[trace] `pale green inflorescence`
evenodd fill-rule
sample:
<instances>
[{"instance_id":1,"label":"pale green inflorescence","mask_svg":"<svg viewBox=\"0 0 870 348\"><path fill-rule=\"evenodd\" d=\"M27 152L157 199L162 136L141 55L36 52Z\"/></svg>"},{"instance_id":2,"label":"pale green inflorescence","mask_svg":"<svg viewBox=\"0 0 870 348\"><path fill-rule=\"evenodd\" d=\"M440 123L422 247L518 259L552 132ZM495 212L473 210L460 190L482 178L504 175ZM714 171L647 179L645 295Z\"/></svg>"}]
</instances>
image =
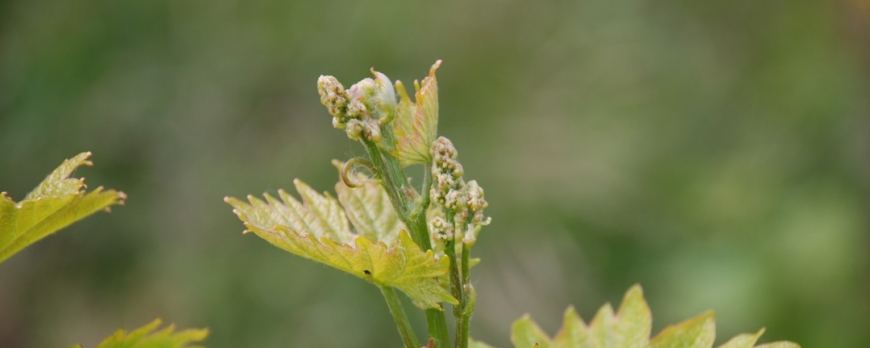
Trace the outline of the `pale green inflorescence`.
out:
<instances>
[{"instance_id":1,"label":"pale green inflorescence","mask_svg":"<svg viewBox=\"0 0 870 348\"><path fill-rule=\"evenodd\" d=\"M360 140L362 136L375 143L380 143L382 136L380 128L382 124L390 121L394 112L396 102L395 93L391 85L382 81L388 80L385 75L375 72L378 80L367 78L345 90L342 84L333 76L321 76L318 80L318 90L322 103L333 117L333 126L338 129L344 129L351 140Z\"/></svg>"},{"instance_id":2,"label":"pale green inflorescence","mask_svg":"<svg viewBox=\"0 0 870 348\"><path fill-rule=\"evenodd\" d=\"M451 141L444 137L438 137L432 146L431 150L433 161L431 168L433 183L430 189L430 196L437 209L442 210L430 219L430 228L436 240L461 242L455 244L459 250L462 244L469 246L473 245L482 226L486 226L491 222L491 218L484 215L483 210L489 205L484 196L484 191L474 179L466 183L462 177L464 173L462 165L458 161L458 153ZM449 221L442 216L453 216L453 223Z\"/></svg>"}]
</instances>

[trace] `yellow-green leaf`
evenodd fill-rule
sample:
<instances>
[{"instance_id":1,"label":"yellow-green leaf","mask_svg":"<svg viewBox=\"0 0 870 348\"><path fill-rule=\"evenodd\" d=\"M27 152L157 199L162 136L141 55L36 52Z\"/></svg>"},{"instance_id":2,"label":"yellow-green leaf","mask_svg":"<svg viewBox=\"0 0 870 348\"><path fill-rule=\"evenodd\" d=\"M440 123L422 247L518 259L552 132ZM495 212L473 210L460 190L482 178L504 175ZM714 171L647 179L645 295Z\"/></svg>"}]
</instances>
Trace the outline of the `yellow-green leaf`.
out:
<instances>
[{"instance_id":1,"label":"yellow-green leaf","mask_svg":"<svg viewBox=\"0 0 870 348\"><path fill-rule=\"evenodd\" d=\"M718 347L721 348L752 348L760 336L764 333L765 329L763 328L754 334L750 334L746 333L738 335L734 337L727 342Z\"/></svg>"},{"instance_id":2,"label":"yellow-green leaf","mask_svg":"<svg viewBox=\"0 0 870 348\"><path fill-rule=\"evenodd\" d=\"M511 340L516 348L531 348L538 344L543 348L549 348L551 345L551 341L549 337L531 318L529 314L525 314L513 323L511 333Z\"/></svg>"},{"instance_id":3,"label":"yellow-green leaf","mask_svg":"<svg viewBox=\"0 0 870 348\"><path fill-rule=\"evenodd\" d=\"M111 190L104 190L101 186L89 193L85 191L84 179L69 178L73 171L81 165L93 165L87 159L92 153L86 152L65 161L20 202L16 203L4 193L0 193L0 263L25 247L85 217L101 210L108 210L111 205L122 204L126 197L122 192Z\"/></svg>"},{"instance_id":4,"label":"yellow-green leaf","mask_svg":"<svg viewBox=\"0 0 870 348\"><path fill-rule=\"evenodd\" d=\"M588 326L583 321L576 313L572 306L565 311L562 327L554 338L550 339L527 315L521 318L514 324L512 338L514 345L518 348L532 347L537 342L542 348L593 347L610 347L641 348L646 347L651 329L651 315L642 294L640 286L636 285L628 291L623 300L618 312L614 314L612 307L608 304L602 307Z\"/></svg>"},{"instance_id":5,"label":"yellow-green leaf","mask_svg":"<svg viewBox=\"0 0 870 348\"><path fill-rule=\"evenodd\" d=\"M678 324L667 327L653 339L649 340L651 324L651 314L639 285L635 285L626 294L616 315L609 304L605 304L597 313L588 327L570 306L564 314L563 326L552 340L527 314L516 321L513 326L511 339L516 348L530 348L538 344L541 348L698 348L711 348L715 337L715 320L712 310ZM764 331L763 329L757 333L739 335L718 348L751 348ZM756 347L775 348L801 348L796 344L789 342L776 342Z\"/></svg>"},{"instance_id":6,"label":"yellow-green leaf","mask_svg":"<svg viewBox=\"0 0 870 348\"><path fill-rule=\"evenodd\" d=\"M396 108L396 117L394 129L397 142L396 148L392 153L400 162L404 166L418 163L429 164L431 160L430 148L437 135L438 111L438 89L435 73L442 61L438 60L430 69L429 74L423 81L421 87L415 80L415 103L411 102L404 85L400 81L396 81L396 89L399 95L399 102Z\"/></svg>"},{"instance_id":7,"label":"yellow-green leaf","mask_svg":"<svg viewBox=\"0 0 870 348\"><path fill-rule=\"evenodd\" d=\"M668 326L650 342L650 348L708 348L712 347L715 337L715 324L714 313L710 310L698 316L675 325Z\"/></svg>"},{"instance_id":8,"label":"yellow-green leaf","mask_svg":"<svg viewBox=\"0 0 870 348\"><path fill-rule=\"evenodd\" d=\"M379 286L394 287L406 293L419 308L440 308L441 301L456 304L456 300L435 279L448 273L449 258L436 259L432 250L424 252L417 246L405 231L400 232L393 243L388 244L384 241L353 233L349 230L347 218L335 199L326 195L319 195L306 185L297 180L296 185L304 203L300 203L283 191L279 191L280 201L266 194L266 202L249 195L248 203L228 196L225 201L235 207L234 211L244 223L247 229L276 246L297 255L329 265L367 280ZM371 236L380 236L387 234L375 231Z\"/></svg>"},{"instance_id":9,"label":"yellow-green leaf","mask_svg":"<svg viewBox=\"0 0 870 348\"><path fill-rule=\"evenodd\" d=\"M774 342L757 346L755 347L758 348L799 348L801 347L797 344L792 342L786 341L781 341L777 342Z\"/></svg>"},{"instance_id":10,"label":"yellow-green leaf","mask_svg":"<svg viewBox=\"0 0 870 348\"><path fill-rule=\"evenodd\" d=\"M573 306L569 306L566 310L563 317L563 326L556 335L552 347L585 347L589 346L590 338L590 331L576 312Z\"/></svg>"},{"instance_id":11,"label":"yellow-green leaf","mask_svg":"<svg viewBox=\"0 0 870 348\"><path fill-rule=\"evenodd\" d=\"M616 316L609 304L605 305L596 315L590 324L590 337L593 342L597 342L598 346L615 347L644 347L648 344L651 327L651 315L648 305L644 299L642 290L639 285L634 285L625 295Z\"/></svg>"},{"instance_id":12,"label":"yellow-green leaf","mask_svg":"<svg viewBox=\"0 0 870 348\"><path fill-rule=\"evenodd\" d=\"M98 348L191 348L200 347L190 345L190 343L204 341L208 334L208 329L189 329L175 332L174 324L155 332L162 322L160 319L156 319L150 323L128 333L121 329L117 330L113 335L105 339L95 347ZM83 346L77 345L72 348L80 348Z\"/></svg>"}]
</instances>

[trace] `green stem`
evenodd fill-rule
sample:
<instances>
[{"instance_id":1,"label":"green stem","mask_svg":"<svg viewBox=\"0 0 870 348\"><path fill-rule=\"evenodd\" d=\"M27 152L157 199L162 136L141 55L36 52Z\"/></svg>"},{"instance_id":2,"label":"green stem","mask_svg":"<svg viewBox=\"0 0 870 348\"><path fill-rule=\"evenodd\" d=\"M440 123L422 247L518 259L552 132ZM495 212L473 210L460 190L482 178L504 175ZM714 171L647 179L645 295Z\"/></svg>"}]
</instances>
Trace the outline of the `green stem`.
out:
<instances>
[{"instance_id":1,"label":"green stem","mask_svg":"<svg viewBox=\"0 0 870 348\"><path fill-rule=\"evenodd\" d=\"M403 183L398 180L405 180L404 172L400 171L398 173L387 164L376 144L366 140L361 140L368 152L372 162L375 166L380 177L381 183L387 192L393 207L400 219L407 218L408 208L408 204L407 199L402 191Z\"/></svg>"},{"instance_id":2,"label":"green stem","mask_svg":"<svg viewBox=\"0 0 870 348\"><path fill-rule=\"evenodd\" d=\"M462 294L458 307L462 310L454 314L456 318L456 348L468 348L470 317L474 310L474 306L476 294L474 293L470 283L469 260L469 255L470 251L468 246L463 243L462 254L461 258Z\"/></svg>"},{"instance_id":3,"label":"green stem","mask_svg":"<svg viewBox=\"0 0 870 348\"><path fill-rule=\"evenodd\" d=\"M471 314L473 313L476 296L470 282L469 261L469 247L461 241L461 238L447 243L445 253L451 259L450 270L451 294L460 302L454 307L455 329L455 348L467 348L469 343L469 327ZM448 212L446 217L449 224L454 224L455 215L451 212ZM462 243L461 255L456 254L456 243ZM464 224L469 221L463 221Z\"/></svg>"},{"instance_id":4,"label":"green stem","mask_svg":"<svg viewBox=\"0 0 870 348\"><path fill-rule=\"evenodd\" d=\"M450 272L449 270L451 294L458 300L458 304L453 307L453 311L455 320L455 347L467 347L467 331L463 336L463 329L468 327L463 321L463 312L466 301L463 289L462 275L460 273L460 261L457 257L455 249L455 241L446 242L445 253L450 258ZM448 221L453 220L448 217ZM464 340L465 346L462 345Z\"/></svg>"},{"instance_id":5,"label":"green stem","mask_svg":"<svg viewBox=\"0 0 870 348\"><path fill-rule=\"evenodd\" d=\"M375 143L362 139L363 143L368 152L372 162L376 168L381 181L400 220L406 225L413 240L424 251L432 249L425 213L428 202L428 194L424 193L424 206L414 207L405 194L403 188L407 186L407 180L403 170L397 159L380 149ZM435 309L426 309L426 313L428 333L430 338L434 340L436 348L448 348L450 340L447 328L446 320L443 310ZM428 192L428 181L424 176L424 189ZM412 211L417 213L412 217Z\"/></svg>"},{"instance_id":6,"label":"green stem","mask_svg":"<svg viewBox=\"0 0 870 348\"><path fill-rule=\"evenodd\" d=\"M439 348L450 348L450 340L444 311L439 309L427 309L426 312L428 333L435 343L434 347Z\"/></svg>"},{"instance_id":7,"label":"green stem","mask_svg":"<svg viewBox=\"0 0 870 348\"><path fill-rule=\"evenodd\" d=\"M385 298L391 313L395 321L403 341L406 348L419 348L420 344L415 335L408 319L404 311L400 301L392 287L386 287L380 287L380 288Z\"/></svg>"}]
</instances>

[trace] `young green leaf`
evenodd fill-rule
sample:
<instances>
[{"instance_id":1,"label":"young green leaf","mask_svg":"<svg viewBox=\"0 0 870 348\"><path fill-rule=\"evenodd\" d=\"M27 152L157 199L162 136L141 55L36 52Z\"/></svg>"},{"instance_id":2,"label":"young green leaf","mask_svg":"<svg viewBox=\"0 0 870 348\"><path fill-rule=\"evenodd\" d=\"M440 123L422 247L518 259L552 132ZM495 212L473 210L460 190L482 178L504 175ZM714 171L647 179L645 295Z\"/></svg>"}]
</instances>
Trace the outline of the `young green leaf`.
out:
<instances>
[{"instance_id":1,"label":"young green leaf","mask_svg":"<svg viewBox=\"0 0 870 348\"><path fill-rule=\"evenodd\" d=\"M248 195L249 203L229 197L224 200L234 207L234 211L244 223L247 229L276 246L297 255L326 264L352 274L383 287L394 287L406 293L417 307L424 308L440 308L441 301L456 304L456 300L435 280L448 272L450 261L446 258L436 259L433 250L423 252L404 230L396 237L391 237L392 230L376 230L390 225L379 221L391 221L389 217L372 216L373 224L359 223L363 229L370 228L365 234L356 234L350 231L346 216L336 200L328 195L321 195L297 179L296 186L305 203L299 202L283 190L279 191L281 202L266 193L264 201ZM345 207L352 215L377 214L395 214L389 205L376 209L362 210L349 196ZM355 196L363 201L381 199L374 196L386 194L370 188ZM386 243L389 238L395 239L390 243Z\"/></svg>"},{"instance_id":2,"label":"young green leaf","mask_svg":"<svg viewBox=\"0 0 870 348\"><path fill-rule=\"evenodd\" d=\"M756 346L756 348L799 348L801 347L797 344L792 342L784 341L778 341L780 342L775 342Z\"/></svg>"},{"instance_id":3,"label":"young green leaf","mask_svg":"<svg viewBox=\"0 0 870 348\"><path fill-rule=\"evenodd\" d=\"M525 314L513 323L511 333L511 342L518 348L530 348L536 345L541 344L543 348L551 348L551 340L547 334L532 320L529 314Z\"/></svg>"},{"instance_id":4,"label":"young green leaf","mask_svg":"<svg viewBox=\"0 0 870 348\"><path fill-rule=\"evenodd\" d=\"M81 219L101 210L108 210L111 205L122 204L126 196L121 192L113 190L104 190L100 187L88 193L83 179L69 178L73 171L81 165L93 165L87 159L92 153L85 152L65 161L20 202L16 203L4 193L0 193L0 263L25 247Z\"/></svg>"},{"instance_id":5,"label":"young green leaf","mask_svg":"<svg viewBox=\"0 0 870 348\"><path fill-rule=\"evenodd\" d=\"M400 81L396 81L396 86L400 99L396 109L396 122L394 130L397 141L396 148L392 153L400 162L404 166L418 163L429 164L431 160L430 148L437 135L438 111L438 89L435 74L441 63L440 59L430 68L429 75L422 81L422 88L415 80L415 103L411 102L404 85Z\"/></svg>"},{"instance_id":6,"label":"young green leaf","mask_svg":"<svg viewBox=\"0 0 870 348\"><path fill-rule=\"evenodd\" d=\"M512 341L516 347L532 347L535 342L544 348L551 347L555 348L580 347L633 347L641 348L646 347L649 337L651 325L651 315L647 305L643 298L641 288L636 285L630 289L625 296L617 314L614 314L611 306L607 304L600 309L588 327L581 319L571 306L565 311L563 327L552 340L532 321L528 315L521 318L514 324L512 335Z\"/></svg>"},{"instance_id":7,"label":"young green leaf","mask_svg":"<svg viewBox=\"0 0 870 348\"><path fill-rule=\"evenodd\" d=\"M714 313L710 310L700 315L675 325L668 326L650 342L650 348L707 348L712 347L715 339L715 324Z\"/></svg>"},{"instance_id":8,"label":"young green leaf","mask_svg":"<svg viewBox=\"0 0 870 348\"><path fill-rule=\"evenodd\" d=\"M562 327L554 338L549 338L527 314L522 317L513 324L511 340L516 348L530 348L538 345L542 348L689 348L711 348L715 338L715 320L712 310L676 325L669 326L650 341L649 337L651 326L651 314L639 285L635 285L627 292L616 315L608 303L601 308L587 327L571 306L566 310ZM758 338L763 333L763 329L755 334L741 334L718 348L752 348ZM756 347L775 348L800 348L797 344L789 342L776 342Z\"/></svg>"},{"instance_id":9,"label":"young green leaf","mask_svg":"<svg viewBox=\"0 0 870 348\"><path fill-rule=\"evenodd\" d=\"M189 329L175 332L174 324L155 332L153 331L158 328L162 322L160 319L156 319L150 323L127 333L122 329L117 330L113 335L105 339L95 347L98 348L192 348L199 347L188 345L192 342L201 342L208 336L208 329ZM82 346L78 345L72 348L82 348Z\"/></svg>"},{"instance_id":10,"label":"young green leaf","mask_svg":"<svg viewBox=\"0 0 870 348\"><path fill-rule=\"evenodd\" d=\"M765 329L763 328L754 334L741 334L734 337L724 344L718 348L752 348L755 344L759 337L764 333Z\"/></svg>"}]
</instances>

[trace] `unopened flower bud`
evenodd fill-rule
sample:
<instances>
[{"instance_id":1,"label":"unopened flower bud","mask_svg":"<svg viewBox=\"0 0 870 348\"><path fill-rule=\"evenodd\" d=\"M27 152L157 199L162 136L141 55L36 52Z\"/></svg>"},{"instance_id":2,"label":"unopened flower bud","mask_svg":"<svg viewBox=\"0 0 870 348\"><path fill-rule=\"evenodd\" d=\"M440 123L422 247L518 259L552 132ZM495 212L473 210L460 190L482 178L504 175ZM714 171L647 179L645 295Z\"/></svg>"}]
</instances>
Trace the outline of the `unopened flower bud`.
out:
<instances>
[{"instance_id":1,"label":"unopened flower bud","mask_svg":"<svg viewBox=\"0 0 870 348\"><path fill-rule=\"evenodd\" d=\"M451 141L447 138L441 136L436 139L433 144L431 152L433 156L439 156L444 157L455 160L458 156L457 152L454 146Z\"/></svg>"},{"instance_id":2,"label":"unopened flower bud","mask_svg":"<svg viewBox=\"0 0 870 348\"><path fill-rule=\"evenodd\" d=\"M458 162L454 162L454 164L451 173L453 177L453 178L457 179L461 177L464 173L464 171L462 165Z\"/></svg>"},{"instance_id":3,"label":"unopened flower bud","mask_svg":"<svg viewBox=\"0 0 870 348\"><path fill-rule=\"evenodd\" d=\"M445 198L444 206L449 209L457 210L466 204L466 196L462 190L458 190L454 189L449 191Z\"/></svg>"},{"instance_id":4,"label":"unopened flower bud","mask_svg":"<svg viewBox=\"0 0 870 348\"><path fill-rule=\"evenodd\" d=\"M397 103L396 96L396 92L389 78L385 75L372 69L372 72L375 76L376 90L372 98L373 110L373 117L380 120L385 124L391 121L395 115Z\"/></svg>"},{"instance_id":5,"label":"unopened flower bud","mask_svg":"<svg viewBox=\"0 0 870 348\"><path fill-rule=\"evenodd\" d=\"M371 141L376 143L380 142L382 138L380 128L379 122L377 120L369 119L364 122L366 127L365 132L366 138Z\"/></svg>"},{"instance_id":6,"label":"unopened flower bud","mask_svg":"<svg viewBox=\"0 0 870 348\"><path fill-rule=\"evenodd\" d=\"M333 117L332 123L335 129L345 129L347 125L340 117Z\"/></svg>"},{"instance_id":7,"label":"unopened flower bud","mask_svg":"<svg viewBox=\"0 0 870 348\"><path fill-rule=\"evenodd\" d=\"M368 110L364 103L358 98L354 98L347 106L347 116L351 118L355 118L359 119L363 118L368 115Z\"/></svg>"},{"instance_id":8,"label":"unopened flower bud","mask_svg":"<svg viewBox=\"0 0 870 348\"><path fill-rule=\"evenodd\" d=\"M363 122L359 120L355 119L351 119L347 122L345 131L350 139L355 140L359 140L361 134L365 128L365 126Z\"/></svg>"},{"instance_id":9,"label":"unopened flower bud","mask_svg":"<svg viewBox=\"0 0 870 348\"><path fill-rule=\"evenodd\" d=\"M488 206L488 202L484 198L484 192L482 188L477 184L476 180L472 180L468 182L467 187L468 200L467 203L470 210L477 211L482 210Z\"/></svg>"},{"instance_id":10,"label":"unopened flower bud","mask_svg":"<svg viewBox=\"0 0 870 348\"><path fill-rule=\"evenodd\" d=\"M473 222L475 224L481 226L485 226L490 224L491 222L491 217L485 217L482 211L479 210L474 213Z\"/></svg>"},{"instance_id":11,"label":"unopened flower bud","mask_svg":"<svg viewBox=\"0 0 870 348\"><path fill-rule=\"evenodd\" d=\"M366 78L351 86L347 91L348 97L353 100L359 100L364 103L367 108L372 109L374 108L374 103L372 99L376 95L378 87L375 81L370 78Z\"/></svg>"},{"instance_id":12,"label":"unopened flower bud","mask_svg":"<svg viewBox=\"0 0 870 348\"><path fill-rule=\"evenodd\" d=\"M443 217L437 216L431 219L429 223L430 230L434 238L440 240L451 240L453 237L453 228Z\"/></svg>"},{"instance_id":13,"label":"unopened flower bud","mask_svg":"<svg viewBox=\"0 0 870 348\"><path fill-rule=\"evenodd\" d=\"M465 233L465 234L462 239L463 244L464 244L469 247L473 246L476 241L476 237L474 231L470 230Z\"/></svg>"}]
</instances>

